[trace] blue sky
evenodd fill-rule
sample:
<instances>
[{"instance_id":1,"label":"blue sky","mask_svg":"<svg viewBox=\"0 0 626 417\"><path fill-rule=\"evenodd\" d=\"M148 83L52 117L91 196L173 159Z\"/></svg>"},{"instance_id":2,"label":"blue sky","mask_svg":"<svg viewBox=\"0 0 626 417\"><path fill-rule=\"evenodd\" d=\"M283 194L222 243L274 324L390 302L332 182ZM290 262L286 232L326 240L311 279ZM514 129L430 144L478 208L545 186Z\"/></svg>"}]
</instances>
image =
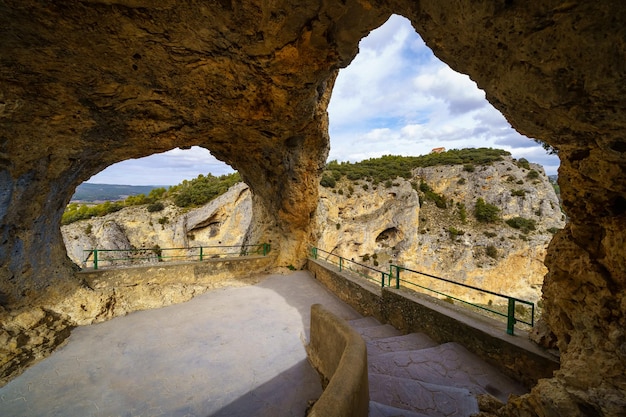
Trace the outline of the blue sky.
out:
<instances>
[{"instance_id":1,"label":"blue sky","mask_svg":"<svg viewBox=\"0 0 626 417\"><path fill-rule=\"evenodd\" d=\"M489 147L505 149L518 158L522 157L544 166L548 174L555 174L559 164L558 157L547 154L540 145L515 131L501 114L485 99L485 95L468 76L455 72L436 58L414 30L407 19L393 15L386 23L361 41L359 54L348 67L340 71L333 91L329 109L331 148L328 160L350 161L354 162L387 154L414 156L429 153L432 148L460 149L470 147ZM93 183L145 185L173 185L209 172L218 175L233 172L229 166L217 160L205 149L194 147L189 150L174 149L168 152L136 160L128 160L109 167L87 181Z\"/></svg>"}]
</instances>

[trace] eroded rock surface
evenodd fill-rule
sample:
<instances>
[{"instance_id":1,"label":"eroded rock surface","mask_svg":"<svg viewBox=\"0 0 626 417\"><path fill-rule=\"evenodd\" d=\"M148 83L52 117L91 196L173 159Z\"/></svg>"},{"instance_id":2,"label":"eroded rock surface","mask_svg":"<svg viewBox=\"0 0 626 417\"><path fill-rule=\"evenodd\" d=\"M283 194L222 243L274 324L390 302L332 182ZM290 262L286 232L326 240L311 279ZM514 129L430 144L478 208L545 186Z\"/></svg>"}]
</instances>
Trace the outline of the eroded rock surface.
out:
<instances>
[{"instance_id":1,"label":"eroded rock surface","mask_svg":"<svg viewBox=\"0 0 626 417\"><path fill-rule=\"evenodd\" d=\"M333 188L320 187L320 201L316 218L319 235L316 245L326 251L387 272L391 263L482 288L535 302L541 298L541 283L547 271L544 262L547 246L556 231L563 228L565 223L556 194L542 168L534 164L528 169L520 167L506 155L503 160L487 165L477 165L471 173L461 165L436 166L415 169L413 178L406 180L398 177L387 186L362 180L354 182L344 179ZM507 300L474 291L434 284L436 288L445 293L451 292L473 302L503 304ZM498 221L482 224L473 215L478 198L499 208ZM445 208L441 208L418 191L422 182L447 201ZM504 221L518 217L533 222L534 230L526 232L510 227ZM423 201L420 208L418 193ZM336 262L337 258L330 256L330 260Z\"/></svg>"},{"instance_id":2,"label":"eroded rock surface","mask_svg":"<svg viewBox=\"0 0 626 417\"><path fill-rule=\"evenodd\" d=\"M317 202L317 179L328 149L326 108L337 69L348 64L356 53L359 40L394 12L409 18L435 54L456 70L470 75L518 131L558 147L562 163L560 171L562 194L570 222L549 247L547 264L550 270L543 285L548 325L557 337L562 366L555 378L541 382L529 395L508 405L509 415L623 415L626 408L626 316L626 253L624 249L626 224L626 81L626 25L626 3L620 0L594 2L560 1L458 1L414 0L325 2L311 1L261 3L228 1L195 3L143 0L87 0L80 2L40 2L32 0L5 0L0 3L0 266L1 304L11 309L61 301L79 285L63 247L59 226L62 211L77 185L114 162L183 146L201 145L239 171L254 193L254 235L282 246L277 264L301 264L312 229L312 218Z\"/></svg>"},{"instance_id":3,"label":"eroded rock surface","mask_svg":"<svg viewBox=\"0 0 626 417\"><path fill-rule=\"evenodd\" d=\"M412 179L396 178L387 185L366 180L351 181L344 177L333 187L319 186L319 201L315 219L318 238L312 243L318 247L320 256L326 258L325 251L386 272L391 263L535 302L541 298L541 285L547 270L544 263L547 246L555 232L563 228L566 223L553 187L540 165L524 168L508 155L489 165L478 165L471 173L462 165L437 166L415 169ZM157 253L167 257L197 255L198 250L171 250L167 248L205 247L208 257L212 246L241 246L249 234L252 220L251 195L248 185L239 183L207 205L187 211L169 202L162 211L149 212L146 206L129 207L107 215L73 223L61 228L68 255L78 266L92 268L93 262L89 250L95 248L120 250L115 252L98 251L99 268L160 262ZM476 291L447 286L438 290L479 303L506 304L506 300ZM479 197L499 208L498 220L482 224L474 216L474 208ZM446 200L446 206L441 208L419 191L421 183L425 183ZM533 230L524 231L507 225L504 220L520 217L533 223ZM133 256L135 261L107 260Z\"/></svg>"},{"instance_id":4,"label":"eroded rock surface","mask_svg":"<svg viewBox=\"0 0 626 417\"><path fill-rule=\"evenodd\" d=\"M88 251L95 248L120 250L135 249L144 249L145 253L138 256L152 255L156 258L155 252L162 248L185 248L201 246L239 246L247 242L252 219L252 197L248 186L242 182L232 187L229 191L201 207L192 209L182 209L171 203L167 204L163 210L149 213L145 206L129 207L106 216L73 223L61 228L64 242L71 260L80 267L93 267L93 261ZM102 252L100 256L103 266L111 266L110 262L106 262L107 258L130 257L129 252L115 253ZM186 256L198 251L181 251L166 251L165 256ZM262 242L249 242L255 244Z\"/></svg>"}]
</instances>

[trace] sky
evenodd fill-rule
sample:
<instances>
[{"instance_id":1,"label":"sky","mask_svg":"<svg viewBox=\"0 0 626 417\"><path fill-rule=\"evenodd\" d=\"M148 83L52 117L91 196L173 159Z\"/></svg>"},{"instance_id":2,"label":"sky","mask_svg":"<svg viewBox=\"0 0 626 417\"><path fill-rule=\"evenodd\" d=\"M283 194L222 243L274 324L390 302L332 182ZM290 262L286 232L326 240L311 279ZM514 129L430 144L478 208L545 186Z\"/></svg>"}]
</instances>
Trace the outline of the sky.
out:
<instances>
[{"instance_id":1,"label":"sky","mask_svg":"<svg viewBox=\"0 0 626 417\"><path fill-rule=\"evenodd\" d=\"M355 162L388 154L414 156L426 154L436 147L444 147L448 150L476 147L489 147L507 150L516 158L525 158L531 162L541 164L549 175L555 174L559 164L558 156L548 154L539 144L515 131L501 114L485 98L485 93L466 75L455 72L433 55L406 18L394 15L383 25L361 40L359 53L349 66L341 70L335 84L328 110L331 147L328 160ZM214 158L207 149L193 147L189 150L176 149L144 158L124 161L111 166L89 179L89 183L143 185L174 185L202 174L212 173L217 176L233 172L232 168Z\"/></svg>"}]
</instances>

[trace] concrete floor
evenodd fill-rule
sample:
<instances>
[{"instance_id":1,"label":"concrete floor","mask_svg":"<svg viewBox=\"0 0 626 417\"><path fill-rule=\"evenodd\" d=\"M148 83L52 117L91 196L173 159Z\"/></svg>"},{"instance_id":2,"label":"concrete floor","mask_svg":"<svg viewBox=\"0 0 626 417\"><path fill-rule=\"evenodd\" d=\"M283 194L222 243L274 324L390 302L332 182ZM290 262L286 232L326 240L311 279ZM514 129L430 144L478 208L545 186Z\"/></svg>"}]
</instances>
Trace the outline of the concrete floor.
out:
<instances>
[{"instance_id":1,"label":"concrete floor","mask_svg":"<svg viewBox=\"0 0 626 417\"><path fill-rule=\"evenodd\" d=\"M289 275L270 275L256 285L214 290L183 304L134 313L102 323L75 329L66 345L0 389L0 416L50 416L76 417L99 416L196 416L200 417L217 416L303 416L309 400L317 399L321 394L320 379L307 361L304 345L308 341L311 304L320 303L346 320L358 318L359 314L339 300L303 270Z\"/></svg>"}]
</instances>

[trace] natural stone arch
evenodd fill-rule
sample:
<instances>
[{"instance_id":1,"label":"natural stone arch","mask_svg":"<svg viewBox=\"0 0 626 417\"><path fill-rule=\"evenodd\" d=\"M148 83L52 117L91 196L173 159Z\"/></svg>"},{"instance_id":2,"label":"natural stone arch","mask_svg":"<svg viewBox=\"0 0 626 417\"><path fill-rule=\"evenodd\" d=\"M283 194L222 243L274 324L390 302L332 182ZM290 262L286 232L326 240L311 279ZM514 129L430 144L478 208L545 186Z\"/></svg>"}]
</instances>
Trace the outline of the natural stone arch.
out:
<instances>
[{"instance_id":1,"label":"natural stone arch","mask_svg":"<svg viewBox=\"0 0 626 417\"><path fill-rule=\"evenodd\" d=\"M182 146L200 145L239 171L256 195L258 238L275 235L274 242L282 242L280 264L301 264L309 232L309 221L316 204L317 173L324 163L328 146L326 108L336 69L353 56L338 52L334 37L358 39L368 28L327 29L334 20L348 19L351 13L379 24L380 11L368 18L361 6L349 5L321 13L316 5L277 5L274 10L264 10L254 5L215 4L194 8L177 6L174 2L128 1L97 1L67 6L7 2L3 8L3 71L15 78L3 90L4 141L8 172L3 183L5 200L4 229L6 248L2 262L7 279L2 281L0 289L11 301L18 301L30 291L43 291L50 282L65 282L68 270L58 232L52 228L76 185L109 165L128 158L136 158ZM50 253L40 254L41 241ZM22 138L47 138L36 143Z\"/></svg>"},{"instance_id":2,"label":"natural stone arch","mask_svg":"<svg viewBox=\"0 0 626 417\"><path fill-rule=\"evenodd\" d=\"M318 176L328 148L326 106L337 69L348 64L356 53L359 39L394 13L407 17L437 56L456 70L470 75L517 130L557 147L561 156L560 185L570 223L551 243L547 260L550 271L544 285L546 321L558 340L563 365L555 378L540 382L530 395L509 403L508 415L617 415L625 411L626 320L625 316L626 254L624 250L626 215L625 73L626 4L617 0L585 3L493 1L463 1L454 2L398 0L377 2L349 1L339 4L308 2L257 4L224 1L195 4L150 0L88 0L64 4L4 0L0 5L0 217L0 290L3 304L13 309L38 302L53 308L76 283L57 228L64 207L76 185L112 163L181 146L201 145L239 171L255 193L259 208L256 219L258 237L273 236L282 244L278 263L302 263L316 201Z\"/></svg>"}]
</instances>

